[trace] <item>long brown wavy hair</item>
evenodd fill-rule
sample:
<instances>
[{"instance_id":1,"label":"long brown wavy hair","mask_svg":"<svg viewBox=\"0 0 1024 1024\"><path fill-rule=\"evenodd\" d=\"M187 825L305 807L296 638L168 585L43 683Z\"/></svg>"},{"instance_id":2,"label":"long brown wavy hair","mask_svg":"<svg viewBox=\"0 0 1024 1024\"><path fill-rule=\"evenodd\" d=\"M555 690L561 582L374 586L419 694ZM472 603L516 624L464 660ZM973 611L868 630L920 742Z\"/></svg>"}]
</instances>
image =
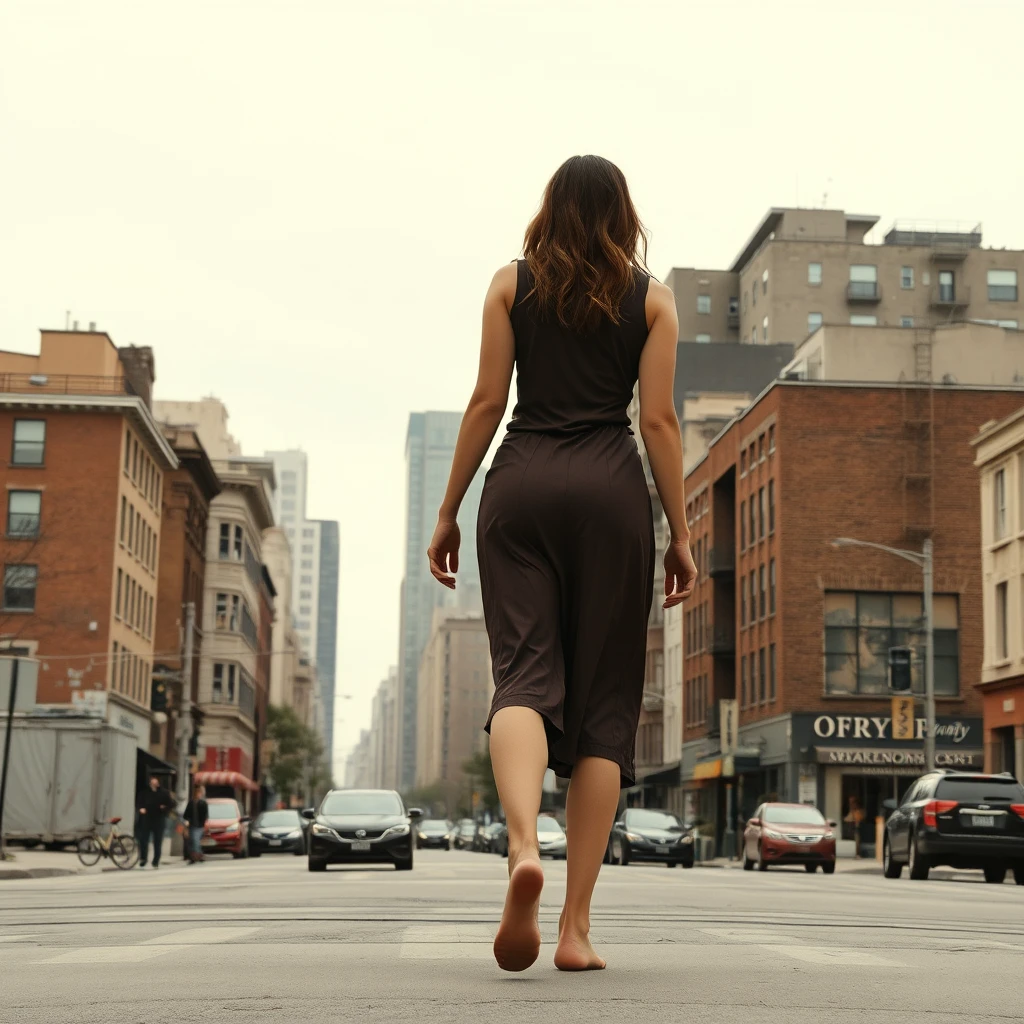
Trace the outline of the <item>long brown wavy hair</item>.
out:
<instances>
[{"instance_id":1,"label":"long brown wavy hair","mask_svg":"<svg viewBox=\"0 0 1024 1024\"><path fill-rule=\"evenodd\" d=\"M540 209L527 228L523 252L534 283L529 294L545 312L551 313L568 329L584 332L597 326L604 317L619 325L621 305L635 287L635 269L646 271L647 235L631 199L624 174L613 162L595 155L571 156L554 174L546 188Z\"/></svg>"}]
</instances>

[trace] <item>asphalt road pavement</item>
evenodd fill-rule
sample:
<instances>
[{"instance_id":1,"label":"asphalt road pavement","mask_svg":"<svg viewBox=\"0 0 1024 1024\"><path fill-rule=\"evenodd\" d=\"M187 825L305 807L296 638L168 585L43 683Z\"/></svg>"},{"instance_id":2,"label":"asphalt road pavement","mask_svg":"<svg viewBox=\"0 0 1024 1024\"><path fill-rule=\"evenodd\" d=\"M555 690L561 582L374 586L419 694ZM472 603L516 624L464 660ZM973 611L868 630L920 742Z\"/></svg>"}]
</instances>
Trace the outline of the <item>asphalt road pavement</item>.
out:
<instances>
[{"instance_id":1,"label":"asphalt road pavement","mask_svg":"<svg viewBox=\"0 0 1024 1024\"><path fill-rule=\"evenodd\" d=\"M326 1021L511 1022L542 1020L601 1022L650 1017L666 1024L717 1024L793 1018L820 1024L957 1024L1020 1021L1019 979L1024 961L1024 887L986 885L980 880L889 881L873 873L805 874L801 869L757 872L703 868L685 870L636 865L604 868L593 915L593 940L610 965L605 972L566 976L551 966L566 865L548 861L542 916L544 947L538 964L521 975L502 974L493 964L490 948L503 897L505 861L491 855L421 850L413 872L342 868L311 875L300 858L281 856L246 861L214 860L192 868L174 862L153 870L0 882L0 1020L6 1024L122 1022Z\"/></svg>"}]
</instances>

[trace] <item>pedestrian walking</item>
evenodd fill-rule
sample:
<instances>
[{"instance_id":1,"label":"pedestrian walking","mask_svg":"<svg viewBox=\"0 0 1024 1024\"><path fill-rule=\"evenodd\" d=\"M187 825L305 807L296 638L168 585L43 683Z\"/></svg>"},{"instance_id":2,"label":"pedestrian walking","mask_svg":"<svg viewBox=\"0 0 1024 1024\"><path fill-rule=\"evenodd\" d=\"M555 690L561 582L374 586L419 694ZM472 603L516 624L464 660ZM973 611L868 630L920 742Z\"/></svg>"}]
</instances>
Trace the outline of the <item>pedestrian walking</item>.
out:
<instances>
[{"instance_id":1,"label":"pedestrian walking","mask_svg":"<svg viewBox=\"0 0 1024 1024\"><path fill-rule=\"evenodd\" d=\"M153 844L153 869L159 868L167 813L175 806L170 792L160 782L156 775L150 777L148 789L144 790L140 798L138 809L139 814L138 837L140 849L140 867L147 867L150 840Z\"/></svg>"},{"instance_id":2,"label":"pedestrian walking","mask_svg":"<svg viewBox=\"0 0 1024 1024\"><path fill-rule=\"evenodd\" d=\"M495 686L487 727L495 777L508 828L510 882L493 952L500 968L519 972L534 963L541 949L538 916L544 877L538 854L537 820L545 768L571 780L567 798L567 886L554 961L559 970L603 969L589 938L591 900L622 788L633 784L635 738L642 696L655 557L652 510L648 487L627 411L639 380L639 426L670 532L665 568L666 609L690 596L696 576L685 513L681 437L672 396L678 328L674 295L645 270L646 238L621 171L602 157L577 155L560 167L547 186L541 207L526 232L522 259L496 272L485 299L478 380L461 425L446 493L428 553L432 575L451 590L456 584L461 539L456 515L505 412L513 368L518 372L518 402L483 487L476 538Z\"/></svg>"},{"instance_id":3,"label":"pedestrian walking","mask_svg":"<svg viewBox=\"0 0 1024 1024\"><path fill-rule=\"evenodd\" d=\"M190 864L203 860L201 841L209 814L207 801L205 799L205 787L199 785L195 787L192 799L187 803L183 816L183 821L186 831L186 862Z\"/></svg>"}]
</instances>

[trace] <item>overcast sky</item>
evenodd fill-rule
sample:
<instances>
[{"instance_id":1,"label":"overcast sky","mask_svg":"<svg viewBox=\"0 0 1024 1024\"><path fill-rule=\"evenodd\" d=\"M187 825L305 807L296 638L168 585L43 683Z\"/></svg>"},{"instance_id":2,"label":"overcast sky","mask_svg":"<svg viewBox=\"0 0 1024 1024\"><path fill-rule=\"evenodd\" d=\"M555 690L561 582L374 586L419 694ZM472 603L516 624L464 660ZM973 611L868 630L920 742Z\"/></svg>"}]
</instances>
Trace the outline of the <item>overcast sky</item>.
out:
<instances>
[{"instance_id":1,"label":"overcast sky","mask_svg":"<svg viewBox=\"0 0 1024 1024\"><path fill-rule=\"evenodd\" d=\"M417 0L413 2L322 0L181 0L172 6L114 0L6 0L0 9L0 348L36 351L40 328L94 320L118 343L155 348L158 398L221 397L246 454L298 445L310 454L310 516L341 521L339 664L339 748L347 747L368 722L372 693L397 654L404 497L404 434L410 410L463 408L475 377L481 300L494 269L515 257L546 180L565 156L595 151L620 163L651 232L650 267L661 278L672 265L724 267L771 205L823 205L881 215L883 232L896 217L983 222L987 244L1024 247L1024 202L1021 198L1024 5L1019 0L691 1L681 0Z\"/></svg>"}]
</instances>

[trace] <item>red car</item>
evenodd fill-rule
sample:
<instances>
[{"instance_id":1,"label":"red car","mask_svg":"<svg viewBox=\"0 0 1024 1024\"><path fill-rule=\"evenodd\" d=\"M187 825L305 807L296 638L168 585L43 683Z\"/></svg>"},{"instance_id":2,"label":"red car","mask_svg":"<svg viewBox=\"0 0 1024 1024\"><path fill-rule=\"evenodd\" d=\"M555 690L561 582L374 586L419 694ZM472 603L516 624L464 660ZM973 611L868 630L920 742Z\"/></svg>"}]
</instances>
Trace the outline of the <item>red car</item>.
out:
<instances>
[{"instance_id":1,"label":"red car","mask_svg":"<svg viewBox=\"0 0 1024 1024\"><path fill-rule=\"evenodd\" d=\"M246 825L250 819L243 815L236 800L229 798L207 798L209 813L201 843L203 853L231 853L236 859L248 856L247 831Z\"/></svg>"},{"instance_id":2,"label":"red car","mask_svg":"<svg viewBox=\"0 0 1024 1024\"><path fill-rule=\"evenodd\" d=\"M747 824L744 833L742 862L744 870L752 870L756 865L760 871L766 871L770 864L803 864L808 873L814 873L820 865L825 874L834 874L836 859L836 823L827 821L816 808L807 805L769 802L761 805Z\"/></svg>"}]
</instances>

